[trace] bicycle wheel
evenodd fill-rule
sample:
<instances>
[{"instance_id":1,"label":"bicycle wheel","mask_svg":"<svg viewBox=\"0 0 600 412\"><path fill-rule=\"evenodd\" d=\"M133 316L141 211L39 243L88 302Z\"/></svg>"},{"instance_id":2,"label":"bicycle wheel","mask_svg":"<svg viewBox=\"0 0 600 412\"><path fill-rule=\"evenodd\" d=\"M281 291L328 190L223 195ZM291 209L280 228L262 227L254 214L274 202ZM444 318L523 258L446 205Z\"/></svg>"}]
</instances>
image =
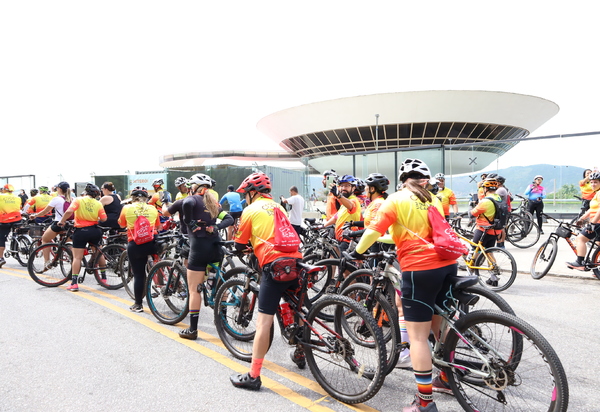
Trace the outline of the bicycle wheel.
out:
<instances>
[{"instance_id":1,"label":"bicycle wheel","mask_svg":"<svg viewBox=\"0 0 600 412\"><path fill-rule=\"evenodd\" d=\"M119 259L123 252L127 253L124 246L120 244L111 244L106 246L102 247L101 252L96 255L91 265L91 269L98 283L103 287L110 290L115 290L124 286L120 270ZM100 260L103 255L105 260L105 265L100 265Z\"/></svg>"},{"instance_id":2,"label":"bicycle wheel","mask_svg":"<svg viewBox=\"0 0 600 412\"><path fill-rule=\"evenodd\" d=\"M470 294L478 296L478 300L474 305L459 304L459 310L463 315L477 310L497 310L514 315L517 315L505 299L501 297L498 293L484 287L476 285L465 289L464 292Z\"/></svg>"},{"instance_id":3,"label":"bicycle wheel","mask_svg":"<svg viewBox=\"0 0 600 412\"><path fill-rule=\"evenodd\" d=\"M596 247L596 251L592 253L592 259L591 263L598 266L592 269L592 272L596 278L600 280L600 250L597 246L593 246Z\"/></svg>"},{"instance_id":4,"label":"bicycle wheel","mask_svg":"<svg viewBox=\"0 0 600 412\"><path fill-rule=\"evenodd\" d=\"M31 243L30 239L26 236L22 235L17 236L19 237L13 238L11 245L11 250L17 251L14 256L21 266L27 267L28 258L30 253Z\"/></svg>"},{"instance_id":5,"label":"bicycle wheel","mask_svg":"<svg viewBox=\"0 0 600 412\"><path fill-rule=\"evenodd\" d=\"M548 273L556 258L558 251L558 247L556 239L550 238L545 242L543 243L537 251L532 262L530 273L533 279L541 279Z\"/></svg>"},{"instance_id":6,"label":"bicycle wheel","mask_svg":"<svg viewBox=\"0 0 600 412\"><path fill-rule=\"evenodd\" d=\"M485 255L481 253L476 257L475 264L476 268L473 269L474 274L479 276L479 281L481 285L494 291L499 292L508 289L515 281L517 274L517 266L514 258L509 252L504 249L496 247L486 248L486 252L492 261L487 260Z\"/></svg>"},{"instance_id":7,"label":"bicycle wheel","mask_svg":"<svg viewBox=\"0 0 600 412\"><path fill-rule=\"evenodd\" d=\"M251 362L253 341L256 331L256 320L258 313L258 287L253 281L246 290L246 279L232 278L225 282L217 292L214 308L214 323L220 339L231 354L238 359ZM274 325L271 325L269 347L272 343L274 332Z\"/></svg>"},{"instance_id":8,"label":"bicycle wheel","mask_svg":"<svg viewBox=\"0 0 600 412\"><path fill-rule=\"evenodd\" d=\"M168 260L164 260L154 265L148 275L146 282L146 297L149 309L156 318L162 323L172 325L176 324L183 320L187 315L189 311L189 294L185 269L176 261Z\"/></svg>"},{"instance_id":9,"label":"bicycle wheel","mask_svg":"<svg viewBox=\"0 0 600 412\"><path fill-rule=\"evenodd\" d=\"M559 412L567 410L569 397L567 378L560 360L551 346L543 336L525 321L506 313L494 311L476 311L458 320L454 325L462 337L452 330L444 341L444 361L455 363L457 367L444 367L449 379L449 383L456 398L465 411L546 411ZM485 377L474 375L474 370L488 373Z\"/></svg>"},{"instance_id":10,"label":"bicycle wheel","mask_svg":"<svg viewBox=\"0 0 600 412\"><path fill-rule=\"evenodd\" d=\"M122 281L123 287L131 299L135 299L133 288L133 273L129 264L129 262L127 250L124 250L119 257L118 263L119 271Z\"/></svg>"},{"instance_id":11,"label":"bicycle wheel","mask_svg":"<svg viewBox=\"0 0 600 412\"><path fill-rule=\"evenodd\" d=\"M307 363L316 380L330 396L343 402L351 404L364 402L372 398L382 386L385 376L383 372L387 363L385 346L381 329L377 327L376 322L366 308L346 296L336 295L326 295L314 303L307 316L307 322L304 326L303 340ZM355 342L355 331L348 335L346 330L342 325L342 319L350 319L356 325L360 325L365 329L360 335L369 339L360 343ZM317 317L322 312L334 313L334 325L328 324Z\"/></svg>"},{"instance_id":12,"label":"bicycle wheel","mask_svg":"<svg viewBox=\"0 0 600 412\"><path fill-rule=\"evenodd\" d=\"M529 248L536 244L540 237L540 227L532 220L527 220L522 218L518 218L511 221L506 227L506 240L518 248Z\"/></svg>"},{"instance_id":13,"label":"bicycle wheel","mask_svg":"<svg viewBox=\"0 0 600 412\"><path fill-rule=\"evenodd\" d=\"M383 373L386 375L393 371L398 361L400 354L398 346L401 342L400 328L398 322L398 311L390 304L386 298L379 290L375 291L375 300L370 300L369 295L371 290L371 286L364 283L355 283L350 285L341 292L342 296L347 296L361 304L371 313L382 333L386 347L386 352L387 356L386 363ZM352 317L341 317L342 325L348 335L352 337L355 342L359 344L363 343L370 344L370 337L365 326Z\"/></svg>"},{"instance_id":14,"label":"bicycle wheel","mask_svg":"<svg viewBox=\"0 0 600 412\"><path fill-rule=\"evenodd\" d=\"M28 259L27 266L30 277L37 283L43 286L54 287L64 284L71 278L71 273L72 255L70 249L55 243L44 244L33 250ZM45 267L44 254L45 250L48 254L49 258L49 264L47 270Z\"/></svg>"},{"instance_id":15,"label":"bicycle wheel","mask_svg":"<svg viewBox=\"0 0 600 412\"><path fill-rule=\"evenodd\" d=\"M313 302L323 295L326 291L327 287L330 283L333 275L333 271L328 268L327 269L314 274L311 288L307 290L308 296L310 301ZM319 255L315 254L311 254L303 258L303 262L312 265L318 265L317 261L321 260Z\"/></svg>"}]
</instances>

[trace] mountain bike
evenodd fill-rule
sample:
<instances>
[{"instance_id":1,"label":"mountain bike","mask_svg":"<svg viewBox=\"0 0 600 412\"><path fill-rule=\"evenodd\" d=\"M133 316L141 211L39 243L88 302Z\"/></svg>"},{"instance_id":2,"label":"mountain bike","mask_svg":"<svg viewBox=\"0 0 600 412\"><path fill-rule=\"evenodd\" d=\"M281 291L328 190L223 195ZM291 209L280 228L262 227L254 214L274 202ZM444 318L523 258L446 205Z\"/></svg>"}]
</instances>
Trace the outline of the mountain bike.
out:
<instances>
[{"instance_id":1,"label":"mountain bike","mask_svg":"<svg viewBox=\"0 0 600 412\"><path fill-rule=\"evenodd\" d=\"M65 225L66 231L58 236L58 242L43 244L32 251L29 257L27 265L29 274L35 282L43 286L54 287L64 284L71 279L71 274L73 257L71 249L72 245L68 242L75 229L70 222ZM121 244L113 244L97 247L90 247L85 250L81 265L83 272L79 277L78 283L83 283L87 274L93 274L98 284L107 289L117 289L123 286L118 264L119 257L125 249ZM46 256L50 257L48 261L44 260ZM105 264L100 263L104 257Z\"/></svg>"},{"instance_id":2,"label":"mountain bike","mask_svg":"<svg viewBox=\"0 0 600 412\"><path fill-rule=\"evenodd\" d=\"M577 235L579 227L571 223L560 221L544 213L545 217L558 223L558 227L550 235L537 251L531 264L530 273L533 279L540 279L544 277L552 267L558 253L558 240L563 237L577 258L576 246L571 238ZM592 271L596 278L600 279L600 248L597 243L597 239L592 239L589 243L588 250L584 261L585 265L584 271Z\"/></svg>"},{"instance_id":3,"label":"mountain bike","mask_svg":"<svg viewBox=\"0 0 600 412\"><path fill-rule=\"evenodd\" d=\"M562 363L548 341L536 330L523 320L504 312L489 310L478 310L456 318L457 304L455 299L448 299L443 308L435 305L435 311L442 319L439 338L435 339L432 355L434 365L444 371L448 377L450 387L459 404L467 411L499 411L514 410L563 412L567 410L569 397L568 383ZM472 278L472 284L477 283L476 279ZM467 285L469 281L462 280Z\"/></svg>"},{"instance_id":4,"label":"mountain bike","mask_svg":"<svg viewBox=\"0 0 600 412\"><path fill-rule=\"evenodd\" d=\"M285 307L289 306L292 316L282 316L282 307L275 315L283 338L290 345L303 347L306 357L306 362L316 380L329 395L345 403L357 403L364 402L373 397L381 387L385 377L383 370L386 358L386 352L382 334L371 314L360 304L347 297L339 295L328 295L311 304L308 298L308 287L314 275L324 268L298 263L300 271L298 288L286 291L283 297ZM225 282L218 291L215 301L214 314L215 325L222 342L233 356L244 361L251 361L253 340L255 335L259 288L256 278L249 273L245 278L233 278ZM319 315L323 311L334 314L332 322L320 320ZM272 326L270 335L271 343L274 335L274 326Z\"/></svg>"},{"instance_id":5,"label":"mountain bike","mask_svg":"<svg viewBox=\"0 0 600 412\"><path fill-rule=\"evenodd\" d=\"M13 223L12 229L7 238L6 243L7 247L4 252L4 258L13 257L18 261L21 266L26 267L32 243L29 233L30 228L26 221L22 221Z\"/></svg>"}]
</instances>

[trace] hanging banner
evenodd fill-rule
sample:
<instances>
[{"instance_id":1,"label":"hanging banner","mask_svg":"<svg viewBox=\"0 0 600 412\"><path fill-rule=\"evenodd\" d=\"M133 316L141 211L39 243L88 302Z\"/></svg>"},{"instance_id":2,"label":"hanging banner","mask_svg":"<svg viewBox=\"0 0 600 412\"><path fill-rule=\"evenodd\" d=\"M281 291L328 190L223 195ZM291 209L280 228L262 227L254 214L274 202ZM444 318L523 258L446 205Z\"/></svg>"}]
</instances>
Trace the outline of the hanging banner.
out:
<instances>
[{"instance_id":1,"label":"hanging banner","mask_svg":"<svg viewBox=\"0 0 600 412\"><path fill-rule=\"evenodd\" d=\"M128 175L128 193L130 193L132 189L139 186L147 189L150 195L154 193L152 182L156 179L162 179L166 184L167 175L166 173L157 173L153 174L144 174ZM165 183L162 188L167 188Z\"/></svg>"}]
</instances>

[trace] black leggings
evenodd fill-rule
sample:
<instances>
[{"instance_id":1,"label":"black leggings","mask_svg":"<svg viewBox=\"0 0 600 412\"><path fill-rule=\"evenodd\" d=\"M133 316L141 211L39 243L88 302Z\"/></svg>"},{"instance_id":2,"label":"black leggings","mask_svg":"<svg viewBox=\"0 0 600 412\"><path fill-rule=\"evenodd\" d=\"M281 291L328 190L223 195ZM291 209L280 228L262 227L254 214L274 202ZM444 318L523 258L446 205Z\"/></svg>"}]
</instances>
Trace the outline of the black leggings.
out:
<instances>
[{"instance_id":1,"label":"black leggings","mask_svg":"<svg viewBox=\"0 0 600 412\"><path fill-rule=\"evenodd\" d=\"M130 241L127 246L127 250L130 266L132 270L134 278L134 286L135 304L142 304L146 276L145 267L148 261L148 257L155 253L156 253L156 246L154 241L149 242L138 246L134 241Z\"/></svg>"},{"instance_id":2,"label":"black leggings","mask_svg":"<svg viewBox=\"0 0 600 412\"><path fill-rule=\"evenodd\" d=\"M13 225L12 223L0 223L0 247L5 247L7 238L10 232ZM0 256L1 259L4 256Z\"/></svg>"},{"instance_id":3,"label":"black leggings","mask_svg":"<svg viewBox=\"0 0 600 412\"><path fill-rule=\"evenodd\" d=\"M531 201L529 203L528 210L533 216L534 212L535 212L537 219L537 223L540 229L542 228L542 224L543 220L542 215L544 207L544 205L543 201L535 202L536 201Z\"/></svg>"}]
</instances>

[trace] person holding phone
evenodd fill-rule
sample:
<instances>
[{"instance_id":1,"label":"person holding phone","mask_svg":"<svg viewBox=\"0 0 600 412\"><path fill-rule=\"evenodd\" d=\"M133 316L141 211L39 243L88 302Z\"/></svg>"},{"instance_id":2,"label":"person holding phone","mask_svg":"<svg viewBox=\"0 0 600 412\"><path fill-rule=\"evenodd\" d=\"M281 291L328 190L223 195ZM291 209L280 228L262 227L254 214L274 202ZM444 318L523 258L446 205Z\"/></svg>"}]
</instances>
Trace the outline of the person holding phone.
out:
<instances>
[{"instance_id":1,"label":"person holding phone","mask_svg":"<svg viewBox=\"0 0 600 412\"><path fill-rule=\"evenodd\" d=\"M532 184L528 186L525 192L525 196L527 196L529 200L528 210L532 215L535 213L537 218L537 222L540 229L540 233L543 234L542 225L543 220L542 217L544 206L543 200L546 196L545 188L541 185L543 181L543 176L539 175L536 175L533 180Z\"/></svg>"}]
</instances>

